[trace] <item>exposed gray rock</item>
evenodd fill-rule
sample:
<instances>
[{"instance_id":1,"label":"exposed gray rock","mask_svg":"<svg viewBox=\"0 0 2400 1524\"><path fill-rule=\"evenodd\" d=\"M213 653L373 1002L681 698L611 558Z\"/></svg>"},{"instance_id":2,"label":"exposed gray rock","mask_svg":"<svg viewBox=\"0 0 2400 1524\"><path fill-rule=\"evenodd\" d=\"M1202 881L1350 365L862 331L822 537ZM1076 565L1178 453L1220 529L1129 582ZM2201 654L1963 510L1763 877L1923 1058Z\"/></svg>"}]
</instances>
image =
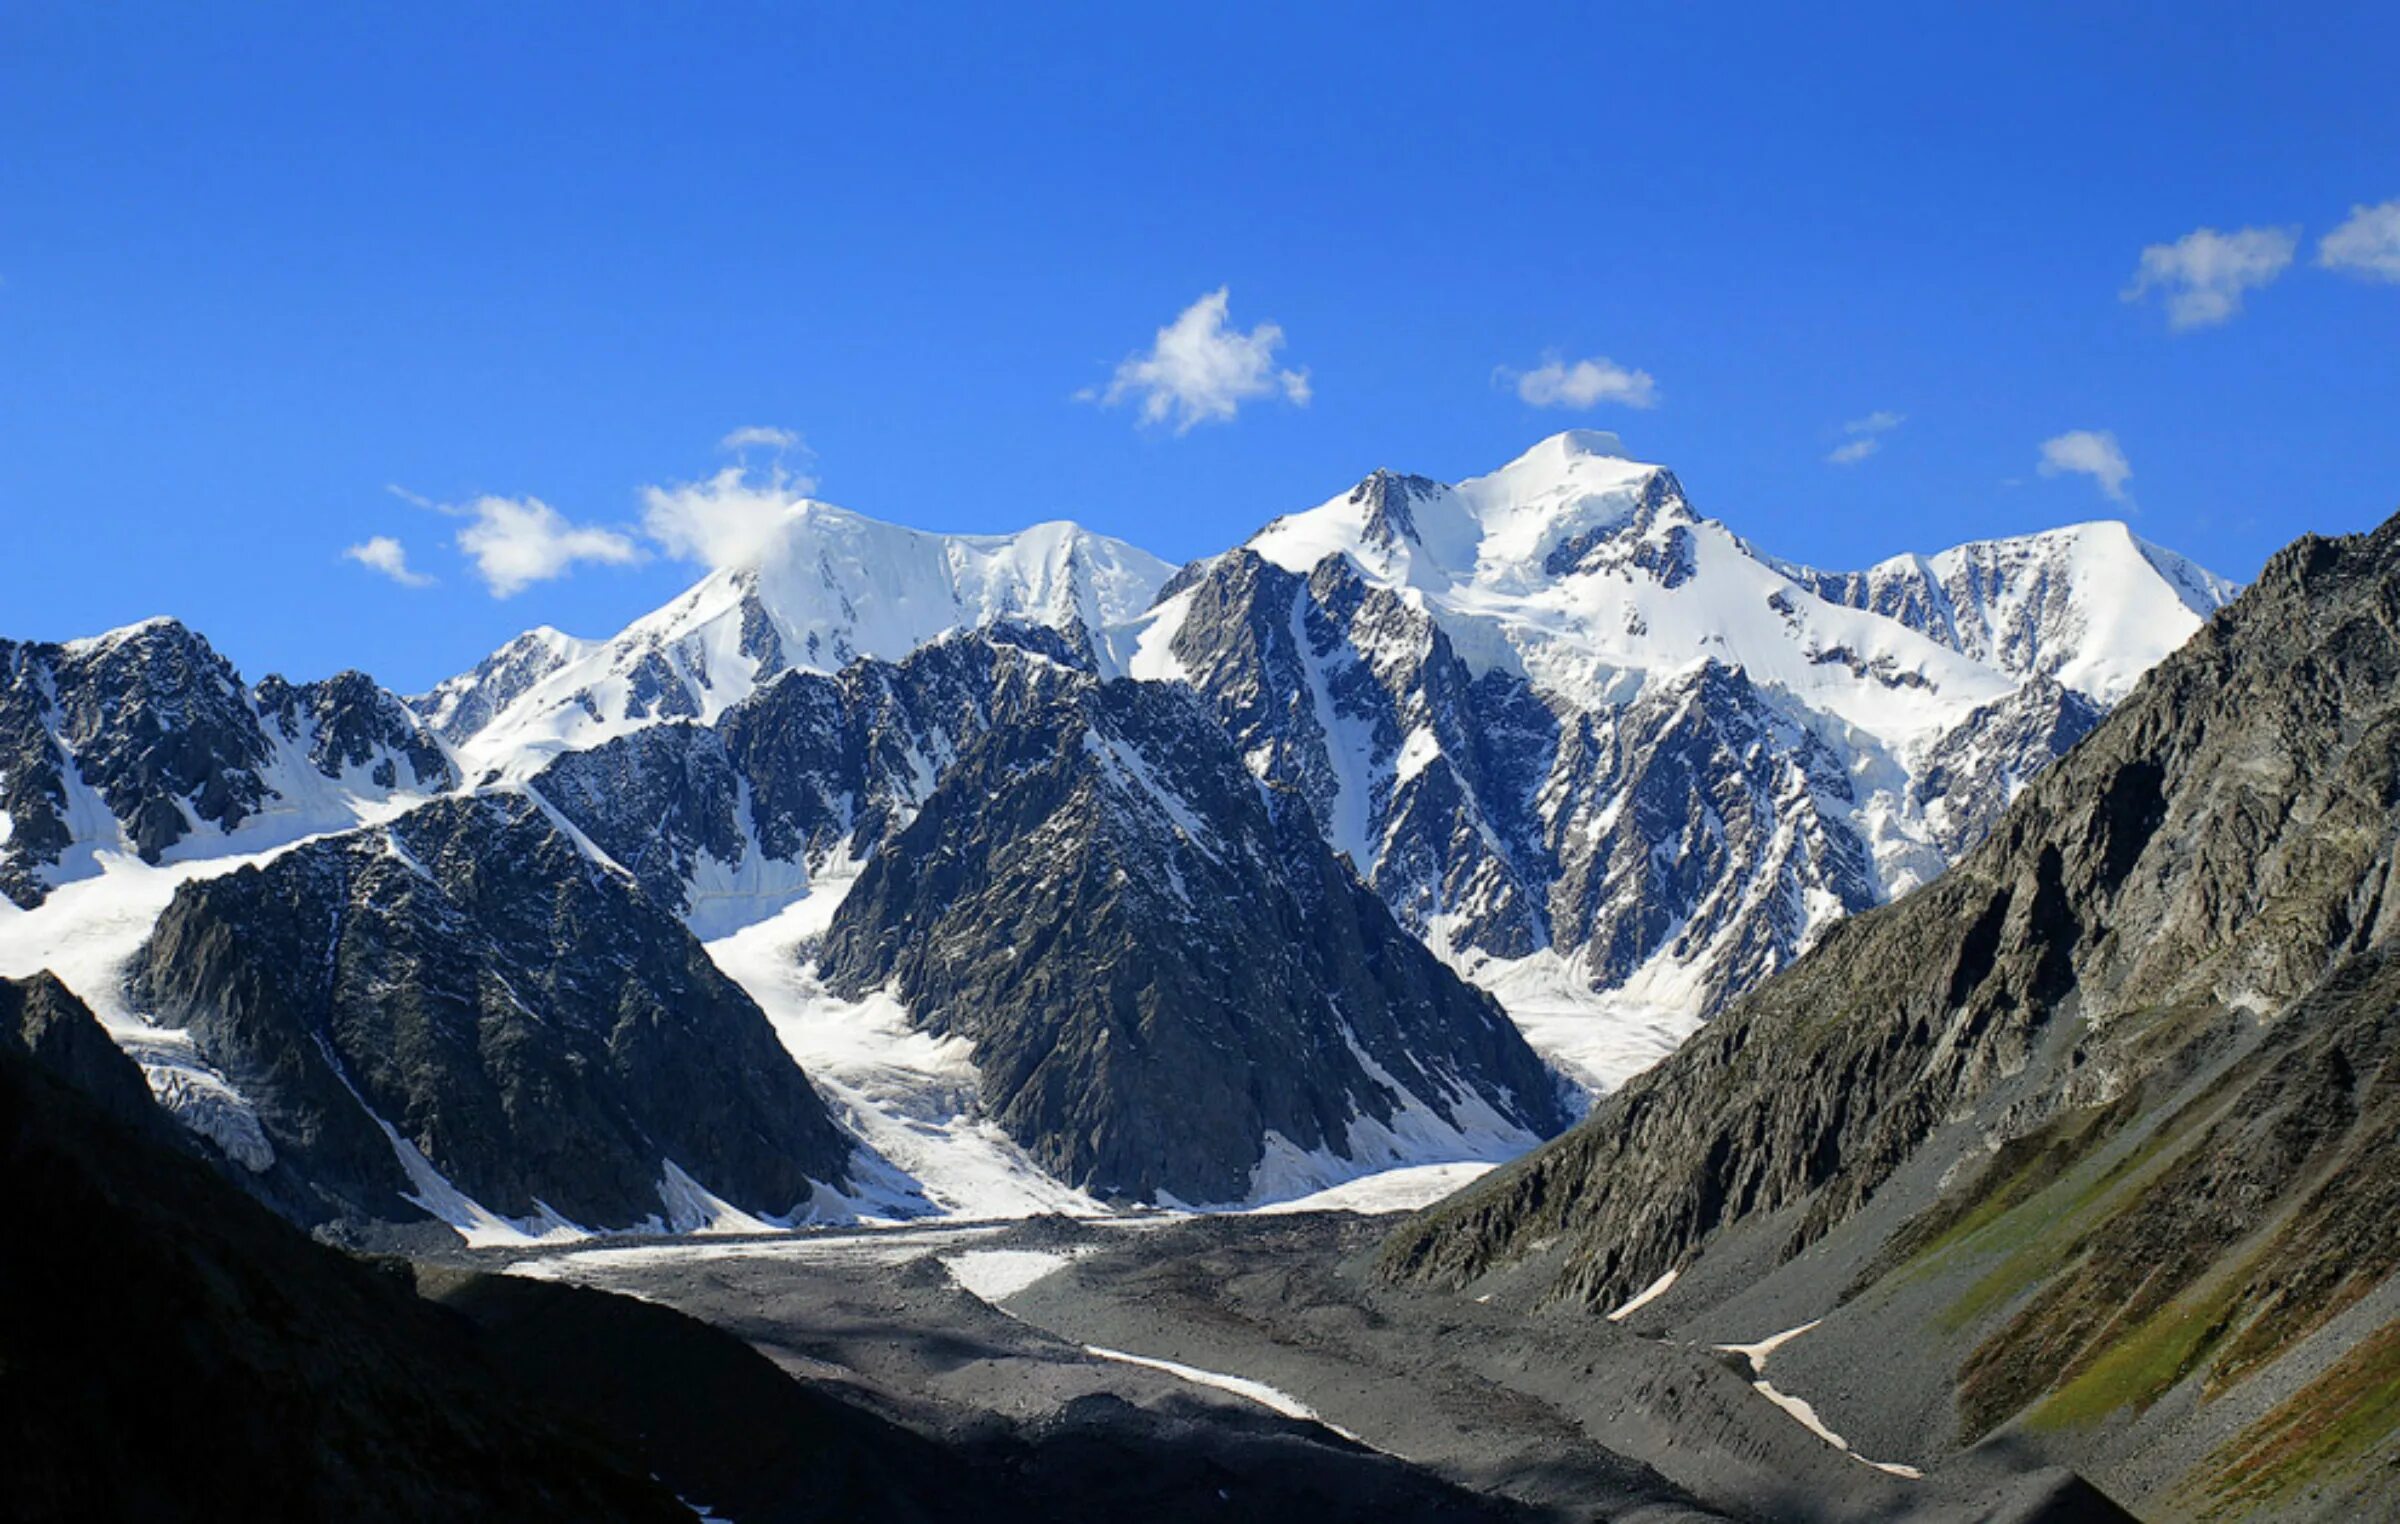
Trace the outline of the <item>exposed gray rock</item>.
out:
<instances>
[{"instance_id":1,"label":"exposed gray rock","mask_svg":"<svg viewBox=\"0 0 2400 1524\"><path fill-rule=\"evenodd\" d=\"M896 664L862 659L834 675L786 671L706 727L686 721L650 727L552 761L532 786L587 838L635 876L657 902L694 914L703 879L747 872L768 909L777 889L793 891L829 863L862 856L907 819L961 750L987 730L1037 706L1060 686L1090 681L1089 656L1059 632L1040 627L1000 624L939 640Z\"/></svg>"},{"instance_id":2,"label":"exposed gray rock","mask_svg":"<svg viewBox=\"0 0 2400 1524\"><path fill-rule=\"evenodd\" d=\"M136 998L162 1022L188 1028L204 1052L254 1104L280 1162L310 1186L325 1217L398 1222L421 1216L385 1123L469 1197L506 1216L537 1216L545 1206L586 1227L626 1226L671 1215L658 1190L670 1162L742 1209L777 1216L807 1207L815 1182L843 1183L850 1149L758 1010L661 906L584 856L522 795L436 800L384 826L317 841L256 866L181 887L137 963Z\"/></svg>"},{"instance_id":3,"label":"exposed gray rock","mask_svg":"<svg viewBox=\"0 0 2400 1524\"><path fill-rule=\"evenodd\" d=\"M127 845L153 863L203 820L228 831L259 809L269 790L260 775L271 753L236 673L203 640L174 621L155 620L90 640L60 645L0 644L0 670L8 681L0 706L7 756L0 760L0 802L12 824L1 851L9 896L28 907L46 895L45 868L55 868L74 839L76 790L88 790L122 828Z\"/></svg>"},{"instance_id":4,"label":"exposed gray rock","mask_svg":"<svg viewBox=\"0 0 2400 1524\"><path fill-rule=\"evenodd\" d=\"M536 684L582 653L587 644L543 626L512 639L469 671L449 679L409 703L446 741L463 742L484 728L501 711Z\"/></svg>"},{"instance_id":5,"label":"exposed gray rock","mask_svg":"<svg viewBox=\"0 0 2400 1524\"><path fill-rule=\"evenodd\" d=\"M1462 983L1398 926L1381 903L1326 849L1298 798L1252 780L1201 700L1178 688L1121 681L1078 685L971 746L848 894L826 938L822 968L832 988L851 995L890 985L928 1029L971 1038L989 1112L1057 1176L1109 1197L1219 1202L1247 1197L1272 1133L1296 1149L1353 1158L1353 1123L1387 1123L1409 1109L1467 1128L1482 1119L1543 1136L1564 1123L1555 1081L1492 1001Z\"/></svg>"},{"instance_id":6,"label":"exposed gray rock","mask_svg":"<svg viewBox=\"0 0 2400 1524\"><path fill-rule=\"evenodd\" d=\"M337 780L352 772L366 772L373 787L386 791L404 787L421 792L444 792L458 785L456 772L443 750L405 703L353 669L321 682L294 685L273 674L259 684L253 699L259 713L285 742L302 749L310 765L325 778Z\"/></svg>"}]
</instances>

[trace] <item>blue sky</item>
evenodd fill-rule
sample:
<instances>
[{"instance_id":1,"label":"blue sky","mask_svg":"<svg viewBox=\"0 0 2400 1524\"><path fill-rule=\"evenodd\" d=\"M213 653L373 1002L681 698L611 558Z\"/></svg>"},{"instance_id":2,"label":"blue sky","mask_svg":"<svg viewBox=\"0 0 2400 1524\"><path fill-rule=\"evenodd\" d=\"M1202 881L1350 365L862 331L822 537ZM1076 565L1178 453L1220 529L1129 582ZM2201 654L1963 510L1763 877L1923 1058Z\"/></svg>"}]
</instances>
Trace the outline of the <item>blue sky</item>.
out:
<instances>
[{"instance_id":1,"label":"blue sky","mask_svg":"<svg viewBox=\"0 0 2400 1524\"><path fill-rule=\"evenodd\" d=\"M643 487L709 477L735 428L794 431L822 497L904 524L980 531L1069 516L1177 559L1214 550L1384 464L1452 478L1494 466L1559 427L1600 426L1678 470L1698 505L1775 552L1830 565L2110 514L2236 578L2297 532L2366 528L2400 503L2400 206L2400 12L2388 5L2249 6L1427 7L506 6L170 7L26 3L0 13L0 475L11 567L0 634L54 639L165 611L200 626L252 676L358 667L418 689L535 622L606 634L700 574L640 532ZM603 556L497 599L455 538L474 523L436 510L537 497ZM1223 327L1202 307L1164 366L1111 383L1166 325L1222 289ZM383 535L429 585L409 588L341 554Z\"/></svg>"}]
</instances>

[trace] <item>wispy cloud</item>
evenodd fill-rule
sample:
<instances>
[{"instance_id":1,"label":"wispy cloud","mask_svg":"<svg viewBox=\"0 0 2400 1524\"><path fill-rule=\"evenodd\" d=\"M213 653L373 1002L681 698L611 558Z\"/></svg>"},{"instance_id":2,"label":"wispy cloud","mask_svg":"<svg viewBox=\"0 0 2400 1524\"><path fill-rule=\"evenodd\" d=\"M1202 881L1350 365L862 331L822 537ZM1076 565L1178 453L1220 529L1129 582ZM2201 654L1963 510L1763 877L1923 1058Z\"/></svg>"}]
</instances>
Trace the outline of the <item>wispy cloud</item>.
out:
<instances>
[{"instance_id":1,"label":"wispy cloud","mask_svg":"<svg viewBox=\"0 0 2400 1524\"><path fill-rule=\"evenodd\" d=\"M1199 298L1156 334L1152 346L1121 361L1107 387L1079 391L1077 399L1109 406L1136 400L1143 423L1171 423L1177 435L1202 423L1231 421L1245 402L1279 395L1294 405L1305 406L1312 396L1307 371L1277 368L1276 355L1286 341L1281 327L1264 321L1246 333L1229 326L1229 288L1222 287Z\"/></svg>"},{"instance_id":2,"label":"wispy cloud","mask_svg":"<svg viewBox=\"0 0 2400 1524\"><path fill-rule=\"evenodd\" d=\"M642 489L644 530L671 556L717 569L754 564L778 530L800 508L815 485L813 478L785 471L780 465L757 475L732 465L703 480Z\"/></svg>"},{"instance_id":3,"label":"wispy cloud","mask_svg":"<svg viewBox=\"0 0 2400 1524\"><path fill-rule=\"evenodd\" d=\"M537 497L511 498L486 495L459 507L443 506L440 511L473 520L457 534L455 543L473 562L478 575L495 598L507 598L537 582L558 579L584 563L627 565L643 560L643 552L630 536L608 527L574 524Z\"/></svg>"},{"instance_id":4,"label":"wispy cloud","mask_svg":"<svg viewBox=\"0 0 2400 1524\"><path fill-rule=\"evenodd\" d=\"M797 432L779 427L752 425L734 429L720 440L718 448L731 452L740 452L754 448L765 448L781 453L802 448L802 438Z\"/></svg>"},{"instance_id":5,"label":"wispy cloud","mask_svg":"<svg viewBox=\"0 0 2400 1524\"><path fill-rule=\"evenodd\" d=\"M2152 245L2143 249L2133 282L2121 295L2124 301L2138 301L2155 291L2163 296L2171 328L2183 330L2226 323L2241 310L2244 292L2271 284L2291 263L2299 240L2297 228L2252 227L2225 234L2203 227L2173 242Z\"/></svg>"},{"instance_id":6,"label":"wispy cloud","mask_svg":"<svg viewBox=\"0 0 2400 1524\"><path fill-rule=\"evenodd\" d=\"M2070 473L2090 476L2110 500L2130 506L2131 501L2123 486L2133 473L2126 456L2112 432L2104 430L2074 430L2051 438L2041 443L2038 474L2047 477Z\"/></svg>"},{"instance_id":7,"label":"wispy cloud","mask_svg":"<svg viewBox=\"0 0 2400 1524\"><path fill-rule=\"evenodd\" d=\"M2400 283L2400 199L2376 205L2354 205L2349 218L2319 241L2316 261L2319 266L2371 279Z\"/></svg>"},{"instance_id":8,"label":"wispy cloud","mask_svg":"<svg viewBox=\"0 0 2400 1524\"><path fill-rule=\"evenodd\" d=\"M395 537L378 535L342 550L343 557L368 568L405 587L420 588L433 585L435 578L410 567L404 545Z\"/></svg>"},{"instance_id":9,"label":"wispy cloud","mask_svg":"<svg viewBox=\"0 0 2400 1524\"><path fill-rule=\"evenodd\" d=\"M1845 466L1858 464L1876 453L1881 447L1881 436L1898 428L1905 420L1904 415L1887 410L1878 410L1863 417L1851 420L1843 425L1843 432L1852 437L1825 456L1828 463Z\"/></svg>"},{"instance_id":10,"label":"wispy cloud","mask_svg":"<svg viewBox=\"0 0 2400 1524\"><path fill-rule=\"evenodd\" d=\"M1512 385L1523 402L1539 407L1588 410L1606 401L1644 410L1657 404L1657 384L1648 371L1623 366L1602 355L1569 362L1554 352L1546 355L1542 364L1522 373L1503 367L1497 374Z\"/></svg>"}]
</instances>

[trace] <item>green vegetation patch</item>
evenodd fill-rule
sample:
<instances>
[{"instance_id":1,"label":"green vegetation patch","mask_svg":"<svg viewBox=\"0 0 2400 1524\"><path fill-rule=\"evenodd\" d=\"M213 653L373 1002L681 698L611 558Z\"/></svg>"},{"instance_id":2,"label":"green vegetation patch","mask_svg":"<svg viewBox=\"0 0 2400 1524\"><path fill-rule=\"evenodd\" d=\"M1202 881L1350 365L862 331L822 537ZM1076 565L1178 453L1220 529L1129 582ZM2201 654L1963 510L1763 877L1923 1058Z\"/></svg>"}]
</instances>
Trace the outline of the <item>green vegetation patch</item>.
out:
<instances>
[{"instance_id":1,"label":"green vegetation patch","mask_svg":"<svg viewBox=\"0 0 2400 1524\"><path fill-rule=\"evenodd\" d=\"M2211 1515L2223 1517L2274 1509L2299 1489L2338 1474L2392 1445L2400 1431L2400 1322L2386 1323L2318 1377L2213 1453L2199 1482Z\"/></svg>"},{"instance_id":2,"label":"green vegetation patch","mask_svg":"<svg viewBox=\"0 0 2400 1524\"><path fill-rule=\"evenodd\" d=\"M2168 1303L2126 1335L2118 1338L2083 1370L2033 1411L2028 1424L2036 1429L2057 1429L2095 1422L2121 1409L2145 1410L2194 1371L2224 1337L2236 1315L2244 1280L2239 1274L2220 1277L2207 1286Z\"/></svg>"}]
</instances>

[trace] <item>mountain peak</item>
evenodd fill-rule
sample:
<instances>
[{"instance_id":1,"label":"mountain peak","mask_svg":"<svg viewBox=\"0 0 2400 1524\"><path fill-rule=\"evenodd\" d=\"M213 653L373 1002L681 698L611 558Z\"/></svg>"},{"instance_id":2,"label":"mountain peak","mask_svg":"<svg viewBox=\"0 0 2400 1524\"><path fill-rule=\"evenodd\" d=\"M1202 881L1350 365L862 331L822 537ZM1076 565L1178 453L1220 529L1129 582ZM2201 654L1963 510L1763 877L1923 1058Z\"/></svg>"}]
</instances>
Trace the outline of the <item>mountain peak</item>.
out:
<instances>
[{"instance_id":1,"label":"mountain peak","mask_svg":"<svg viewBox=\"0 0 2400 1524\"><path fill-rule=\"evenodd\" d=\"M1630 456L1619 435L1612 431L1583 428L1562 430L1539 441L1516 459L1520 462L1541 458L1572 459L1591 456L1626 459Z\"/></svg>"},{"instance_id":2,"label":"mountain peak","mask_svg":"<svg viewBox=\"0 0 2400 1524\"><path fill-rule=\"evenodd\" d=\"M585 643L534 634L520 637L473 672L444 684L421 706L479 768L530 769L560 750L591 745L658 720L684 717L708 723L768 679L790 669L831 673L864 656L896 660L948 632L1011 620L1091 635L1137 616L1176 569L1145 552L1067 521L1049 521L1009 534L961 535L906 528L811 498L782 504L772 528L683 594L605 641Z\"/></svg>"},{"instance_id":3,"label":"mountain peak","mask_svg":"<svg viewBox=\"0 0 2400 1524\"><path fill-rule=\"evenodd\" d=\"M94 635L64 642L64 648L70 655L84 656L129 642L166 640L181 645L196 645L209 650L205 639L173 616L155 615Z\"/></svg>"},{"instance_id":4,"label":"mountain peak","mask_svg":"<svg viewBox=\"0 0 2400 1524\"><path fill-rule=\"evenodd\" d=\"M1422 476L1400 474L1380 467L1353 489L1347 501L1364 509L1363 529L1368 542L1389 548L1400 540L1416 541L1419 532L1411 503L1432 499L1443 490L1439 484Z\"/></svg>"}]
</instances>

